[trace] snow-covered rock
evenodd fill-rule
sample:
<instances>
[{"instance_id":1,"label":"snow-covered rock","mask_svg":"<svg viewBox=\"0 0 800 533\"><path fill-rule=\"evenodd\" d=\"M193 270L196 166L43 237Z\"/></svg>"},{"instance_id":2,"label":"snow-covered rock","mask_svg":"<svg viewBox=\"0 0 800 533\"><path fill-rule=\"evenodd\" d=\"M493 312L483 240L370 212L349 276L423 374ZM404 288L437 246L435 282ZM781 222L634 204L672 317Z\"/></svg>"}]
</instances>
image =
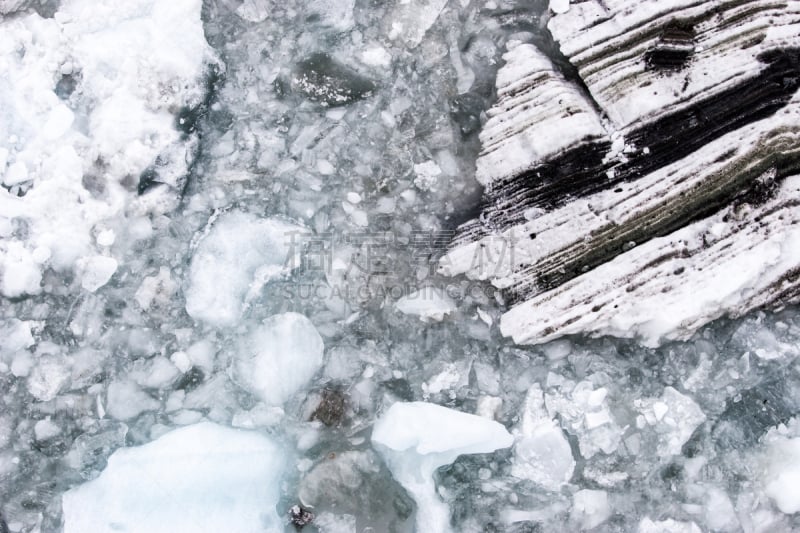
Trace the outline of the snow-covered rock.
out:
<instances>
[{"instance_id":1,"label":"snow-covered rock","mask_svg":"<svg viewBox=\"0 0 800 533\"><path fill-rule=\"evenodd\" d=\"M212 218L193 256L189 276L189 284L186 290L186 309L191 317L217 327L225 327L235 325L253 298L257 297L263 286L270 281L285 275L299 265L299 255L303 245L302 235L308 231L299 226L274 218L263 219L251 214L238 211L232 211Z\"/></svg>"},{"instance_id":2,"label":"snow-covered rock","mask_svg":"<svg viewBox=\"0 0 800 533\"><path fill-rule=\"evenodd\" d=\"M205 422L172 431L149 443L138 447L118 449L108 460L108 465L98 478L68 491L63 495L64 533L113 533L121 530L134 532L233 531L244 533L283 532L283 526L275 508L278 502L280 478L284 467L284 455L276 443L263 434L229 428Z\"/></svg>"},{"instance_id":3,"label":"snow-covered rock","mask_svg":"<svg viewBox=\"0 0 800 533\"><path fill-rule=\"evenodd\" d=\"M449 506L438 497L433 477L434 471L440 467L452 463L459 455L489 453L512 445L513 437L501 424L484 418L425 402L400 403L392 405L376 422L372 434L372 443L385 460L394 477L416 501L417 507L416 522L418 531L434 533L445 533L451 531Z\"/></svg>"},{"instance_id":4,"label":"snow-covered rock","mask_svg":"<svg viewBox=\"0 0 800 533\"><path fill-rule=\"evenodd\" d=\"M510 473L516 477L530 480L548 490L557 491L571 479L576 464L568 440L559 426L548 414L545 408L543 392L537 384L528 391L519 428L515 431L514 462Z\"/></svg>"},{"instance_id":5,"label":"snow-covered rock","mask_svg":"<svg viewBox=\"0 0 800 533\"><path fill-rule=\"evenodd\" d=\"M233 376L235 381L258 397L268 405L280 406L309 382L322 366L324 347L323 340L311 321L303 315L290 312L270 317L248 334L241 342L234 355Z\"/></svg>"},{"instance_id":6,"label":"snow-covered rock","mask_svg":"<svg viewBox=\"0 0 800 533\"><path fill-rule=\"evenodd\" d=\"M477 162L477 180L486 187L480 215L460 227L450 250L440 261L441 273L490 281L505 292L511 309L502 316L499 330L519 343L539 344L570 334L610 335L640 338L649 345L690 337L699 327L725 314L739 316L757 307L797 301L800 242L795 205L800 191L795 162L800 152L800 95L800 62L795 47L800 28L795 22L800 6L794 1L751 0L744 6L717 0L706 2L644 0L639 2L589 0L581 3L553 2L548 27L572 68L559 66L532 45L511 42L496 81L498 98L481 133L482 152Z\"/></svg>"}]
</instances>

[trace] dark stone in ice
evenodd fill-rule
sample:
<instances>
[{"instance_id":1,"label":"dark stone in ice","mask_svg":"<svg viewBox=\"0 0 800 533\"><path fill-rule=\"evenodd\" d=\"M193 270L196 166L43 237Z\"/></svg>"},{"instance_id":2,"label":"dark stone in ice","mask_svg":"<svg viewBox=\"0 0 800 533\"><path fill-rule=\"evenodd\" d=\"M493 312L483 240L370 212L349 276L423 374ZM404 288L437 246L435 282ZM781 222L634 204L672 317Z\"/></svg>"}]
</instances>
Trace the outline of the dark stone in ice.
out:
<instances>
[{"instance_id":1,"label":"dark stone in ice","mask_svg":"<svg viewBox=\"0 0 800 533\"><path fill-rule=\"evenodd\" d=\"M69 74L71 75L63 75L57 83L54 92L61 100L67 100L74 92L79 82L79 77Z\"/></svg>"},{"instance_id":2,"label":"dark stone in ice","mask_svg":"<svg viewBox=\"0 0 800 533\"><path fill-rule=\"evenodd\" d=\"M177 383L175 389L182 390L189 392L193 390L204 381L205 377L203 370L194 366L187 371Z\"/></svg>"},{"instance_id":3,"label":"dark stone in ice","mask_svg":"<svg viewBox=\"0 0 800 533\"><path fill-rule=\"evenodd\" d=\"M298 63L292 77L292 84L295 90L306 96L310 100L332 107L346 105L358 100L371 96L376 87L372 81L344 65L338 62L325 53L315 53Z\"/></svg>"},{"instance_id":4,"label":"dark stone in ice","mask_svg":"<svg viewBox=\"0 0 800 533\"><path fill-rule=\"evenodd\" d=\"M327 426L336 426L340 424L344 416L346 405L346 400L345 395L340 389L329 389L327 388L321 391L321 399L319 404L311 416L311 420L319 420Z\"/></svg>"},{"instance_id":5,"label":"dark stone in ice","mask_svg":"<svg viewBox=\"0 0 800 533\"><path fill-rule=\"evenodd\" d=\"M459 126L462 135L467 136L479 130L481 126L480 117L481 112L487 107L484 99L477 95L472 93L466 93L457 96L450 101L450 114L452 118Z\"/></svg>"},{"instance_id":6,"label":"dark stone in ice","mask_svg":"<svg viewBox=\"0 0 800 533\"><path fill-rule=\"evenodd\" d=\"M139 179L137 186L137 191L138 195L142 195L151 189L159 185L163 184L158 173L154 168L150 167L141 173Z\"/></svg>"},{"instance_id":7,"label":"dark stone in ice","mask_svg":"<svg viewBox=\"0 0 800 533\"><path fill-rule=\"evenodd\" d=\"M310 524L315 518L314 514L298 505L294 505L289 510L290 522L298 530L302 529L306 525Z\"/></svg>"}]
</instances>

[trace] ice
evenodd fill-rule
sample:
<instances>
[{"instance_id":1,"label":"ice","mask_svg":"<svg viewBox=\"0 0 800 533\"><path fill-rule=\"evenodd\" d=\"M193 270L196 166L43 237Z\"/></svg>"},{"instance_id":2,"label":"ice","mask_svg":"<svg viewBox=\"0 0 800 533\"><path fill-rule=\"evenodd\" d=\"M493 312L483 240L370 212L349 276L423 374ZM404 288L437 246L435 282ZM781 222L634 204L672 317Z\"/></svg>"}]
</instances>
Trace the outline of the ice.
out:
<instances>
[{"instance_id":1,"label":"ice","mask_svg":"<svg viewBox=\"0 0 800 533\"><path fill-rule=\"evenodd\" d=\"M576 383L570 380L552 379L553 388L547 387L545 394L545 404L550 415L560 417L567 431L577 436L582 457L589 458L600 452L607 454L613 453L617 449L623 432L610 409L608 399L608 388L598 387L589 379ZM554 378L554 374L550 374L547 379Z\"/></svg>"},{"instance_id":2,"label":"ice","mask_svg":"<svg viewBox=\"0 0 800 533\"><path fill-rule=\"evenodd\" d=\"M236 324L253 298L257 297L263 286L270 281L284 276L300 264L298 257L305 229L285 221L272 218L265 219L239 211L231 211L210 222L211 227L201 239L193 256L189 276L189 286L186 291L186 309L191 317L217 327L226 327Z\"/></svg>"},{"instance_id":3,"label":"ice","mask_svg":"<svg viewBox=\"0 0 800 533\"><path fill-rule=\"evenodd\" d=\"M109 385L107 393L106 403L106 409L109 415L119 420L129 420L134 418L146 411L158 409L160 403L142 390L135 383L129 382L116 382Z\"/></svg>"},{"instance_id":4,"label":"ice","mask_svg":"<svg viewBox=\"0 0 800 533\"><path fill-rule=\"evenodd\" d=\"M765 438L764 462L765 466L763 476L764 492L781 512L788 514L800 512L800 437L796 436L797 430L797 422L792 422L788 431L785 427L774 428Z\"/></svg>"},{"instance_id":5,"label":"ice","mask_svg":"<svg viewBox=\"0 0 800 533\"><path fill-rule=\"evenodd\" d=\"M90 292L94 292L103 286L108 283L117 268L118 264L116 260L110 257L98 256L91 256L93 257L82 258L77 262L78 269L81 273L81 286L86 290Z\"/></svg>"},{"instance_id":6,"label":"ice","mask_svg":"<svg viewBox=\"0 0 800 533\"><path fill-rule=\"evenodd\" d=\"M246 336L237 350L233 370L234 380L269 405L280 406L306 385L322 366L324 346L323 340L310 320L301 314L291 312L270 317Z\"/></svg>"},{"instance_id":7,"label":"ice","mask_svg":"<svg viewBox=\"0 0 800 533\"><path fill-rule=\"evenodd\" d=\"M36 422L34 426L34 434L37 441L45 441L57 436L61 433L61 429L58 425L48 418Z\"/></svg>"},{"instance_id":8,"label":"ice","mask_svg":"<svg viewBox=\"0 0 800 533\"><path fill-rule=\"evenodd\" d=\"M260 433L232 429L205 422L172 431L145 445L117 450L109 459L107 467L98 478L66 492L63 497L64 533L135 531L159 532L196 531L278 532L284 530L276 511L279 484L284 466L284 454L270 438Z\"/></svg>"},{"instance_id":9,"label":"ice","mask_svg":"<svg viewBox=\"0 0 800 533\"><path fill-rule=\"evenodd\" d=\"M606 491L598 490L584 489L576 492L573 496L572 520L578 523L582 530L587 530L592 529L603 523L611 516L612 512L608 499L608 495Z\"/></svg>"},{"instance_id":10,"label":"ice","mask_svg":"<svg viewBox=\"0 0 800 533\"><path fill-rule=\"evenodd\" d=\"M417 316L424 322L438 322L443 320L457 309L455 301L446 294L442 289L434 287L426 287L400 298L395 305L400 312L409 315Z\"/></svg>"},{"instance_id":11,"label":"ice","mask_svg":"<svg viewBox=\"0 0 800 533\"><path fill-rule=\"evenodd\" d=\"M519 428L515 431L514 462L510 473L516 477L529 480L548 490L557 491L571 479L576 465L568 440L559 426L547 413L544 404L544 397L541 388L537 385L530 389L526 397L524 410Z\"/></svg>"},{"instance_id":12,"label":"ice","mask_svg":"<svg viewBox=\"0 0 800 533\"><path fill-rule=\"evenodd\" d=\"M124 9L112 1L66 0L59 5L55 16L47 19L35 13L22 13L4 22L0 37L0 68L5 74L0 89L0 125L6 136L0 142L5 161L0 170L5 189L0 190L0 219L25 219L28 231L0 241L1 294L10 297L38 294L43 273L48 267L60 272L82 269L81 283L89 292L99 289L115 270L114 257L101 257L89 234L101 221L135 212L157 211L174 201L174 188L185 174L192 156L192 143L174 127L174 111L199 104L204 90L202 79L207 66L216 61L203 35L199 0L181 0L165 3L148 0L126 1ZM155 164L160 182L170 186L151 198L139 198L129 193L139 175Z\"/></svg>"},{"instance_id":13,"label":"ice","mask_svg":"<svg viewBox=\"0 0 800 533\"><path fill-rule=\"evenodd\" d=\"M652 427L658 435L657 453L663 457L680 454L682 447L688 440L696 428L706 420L706 416L697 404L689 396L682 394L672 387L665 387L661 399L647 398L634 400L634 405L641 415L637 420L637 425L641 427L648 426Z\"/></svg>"},{"instance_id":14,"label":"ice","mask_svg":"<svg viewBox=\"0 0 800 533\"><path fill-rule=\"evenodd\" d=\"M668 519L655 521L645 516L640 522L638 528L638 533L702 533L702 530L693 522L683 522L672 519Z\"/></svg>"},{"instance_id":15,"label":"ice","mask_svg":"<svg viewBox=\"0 0 800 533\"><path fill-rule=\"evenodd\" d=\"M394 477L413 497L417 505L416 523L418 532L442 533L451 531L448 506L437 495L433 474L439 467L452 463L457 457L467 454L489 453L512 445L513 437L501 424L484 418L425 402L394 403L378 420L373 427L372 441L386 462Z\"/></svg>"}]
</instances>

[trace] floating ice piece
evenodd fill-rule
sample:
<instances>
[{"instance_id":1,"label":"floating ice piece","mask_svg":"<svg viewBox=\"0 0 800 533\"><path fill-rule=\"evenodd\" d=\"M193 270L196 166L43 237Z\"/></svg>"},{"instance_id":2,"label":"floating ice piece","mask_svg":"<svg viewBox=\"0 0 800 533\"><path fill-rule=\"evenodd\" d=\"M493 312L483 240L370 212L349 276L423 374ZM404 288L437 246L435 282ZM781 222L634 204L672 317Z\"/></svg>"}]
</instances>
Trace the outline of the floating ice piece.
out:
<instances>
[{"instance_id":1,"label":"floating ice piece","mask_svg":"<svg viewBox=\"0 0 800 533\"><path fill-rule=\"evenodd\" d=\"M550 10L557 14L563 14L569 11L570 5L570 0L549 0L549 6Z\"/></svg>"},{"instance_id":2,"label":"floating ice piece","mask_svg":"<svg viewBox=\"0 0 800 533\"><path fill-rule=\"evenodd\" d=\"M389 16L390 24L389 38L403 40L409 48L413 48L420 44L428 30L433 26L441 12L447 3L447 0L433 0L427 1L409 0L395 4L395 8Z\"/></svg>"},{"instance_id":3,"label":"floating ice piece","mask_svg":"<svg viewBox=\"0 0 800 533\"><path fill-rule=\"evenodd\" d=\"M671 387L666 387L660 399L654 398L649 398L634 400L634 406L641 414L643 418L642 424L652 426L659 435L659 441L657 447L657 453L663 457L680 454L682 446L687 442L696 428L706 419L705 415L698 405L688 396L682 394Z\"/></svg>"},{"instance_id":4,"label":"floating ice piece","mask_svg":"<svg viewBox=\"0 0 800 533\"><path fill-rule=\"evenodd\" d=\"M172 431L143 446L119 449L109 458L108 465L98 478L66 492L63 497L64 533L115 533L119 531L158 533L169 533L195 531L234 531L238 533L278 533L284 530L275 510L283 464L282 452L265 434L227 428L211 423L201 423Z\"/></svg>"},{"instance_id":5,"label":"floating ice piece","mask_svg":"<svg viewBox=\"0 0 800 533\"><path fill-rule=\"evenodd\" d=\"M800 513L800 437L795 436L797 425L797 421L789 424L796 430L788 433L785 427L779 427L770 431L765 438L765 467L762 481L764 488L764 492L775 504L780 511L786 514Z\"/></svg>"},{"instance_id":6,"label":"floating ice piece","mask_svg":"<svg viewBox=\"0 0 800 533\"><path fill-rule=\"evenodd\" d=\"M576 464L568 440L556 422L550 418L545 409L543 391L536 385L530 389L527 395L519 429L514 432L517 440L514 450L514 461L511 472L514 477L530 480L548 490L557 491L571 479Z\"/></svg>"},{"instance_id":7,"label":"floating ice piece","mask_svg":"<svg viewBox=\"0 0 800 533\"><path fill-rule=\"evenodd\" d=\"M441 289L433 287L425 287L404 297L397 301L396 308L401 312L405 314L418 316L423 322L437 321L441 321L448 315L455 311L457 307L455 302Z\"/></svg>"},{"instance_id":8,"label":"floating ice piece","mask_svg":"<svg viewBox=\"0 0 800 533\"><path fill-rule=\"evenodd\" d=\"M78 261L78 267L81 274L81 286L86 290L90 292L94 292L103 286L106 285L116 271L118 264L116 260L110 257L100 256L85 257Z\"/></svg>"},{"instance_id":9,"label":"floating ice piece","mask_svg":"<svg viewBox=\"0 0 800 533\"><path fill-rule=\"evenodd\" d=\"M119 420L129 420L148 410L154 410L161 406L159 402L143 391L134 383L130 382L114 382L109 385L107 393L107 411L113 417Z\"/></svg>"},{"instance_id":10,"label":"floating ice piece","mask_svg":"<svg viewBox=\"0 0 800 533\"><path fill-rule=\"evenodd\" d=\"M278 219L263 219L251 214L235 211L223 215L213 222L210 231L202 239L193 256L189 276L189 286L186 292L186 309L190 316L218 327L232 326L238 322L250 300L255 297L266 283L288 273L299 264L299 254L305 229Z\"/></svg>"},{"instance_id":11,"label":"floating ice piece","mask_svg":"<svg viewBox=\"0 0 800 533\"><path fill-rule=\"evenodd\" d=\"M602 490L595 490L585 489L577 491L573 496L573 500L572 519L581 525L579 526L585 530L594 528L607 520L611 515L612 510L609 504L607 492Z\"/></svg>"},{"instance_id":12,"label":"floating ice piece","mask_svg":"<svg viewBox=\"0 0 800 533\"><path fill-rule=\"evenodd\" d=\"M638 533L702 533L702 530L693 522L683 522L670 519L654 521L647 517L640 521L638 528Z\"/></svg>"},{"instance_id":13,"label":"floating ice piece","mask_svg":"<svg viewBox=\"0 0 800 533\"><path fill-rule=\"evenodd\" d=\"M322 366L324 346L323 340L310 320L301 314L290 312L269 317L243 340L236 353L233 370L234 380L264 401L267 405L278 406L282 404L305 385Z\"/></svg>"},{"instance_id":14,"label":"floating ice piece","mask_svg":"<svg viewBox=\"0 0 800 533\"><path fill-rule=\"evenodd\" d=\"M440 176L442 175L442 171L438 164L434 160L430 160L414 165L414 171L416 175L414 183L420 190L435 190Z\"/></svg>"},{"instance_id":15,"label":"floating ice piece","mask_svg":"<svg viewBox=\"0 0 800 533\"><path fill-rule=\"evenodd\" d=\"M387 463L394 477L415 499L417 506L416 522L418 531L429 533L445 533L451 531L448 506L437 497L433 474L439 467L452 463L458 456L466 454L489 453L512 445L514 439L501 424L484 418L425 402L394 403L375 424L372 435L372 442Z\"/></svg>"}]
</instances>

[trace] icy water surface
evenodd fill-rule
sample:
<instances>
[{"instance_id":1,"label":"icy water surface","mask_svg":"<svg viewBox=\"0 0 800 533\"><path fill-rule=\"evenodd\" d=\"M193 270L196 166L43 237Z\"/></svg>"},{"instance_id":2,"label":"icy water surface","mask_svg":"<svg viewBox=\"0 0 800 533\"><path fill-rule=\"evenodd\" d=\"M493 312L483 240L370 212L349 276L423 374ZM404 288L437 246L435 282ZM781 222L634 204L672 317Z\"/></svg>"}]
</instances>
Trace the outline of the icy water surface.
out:
<instances>
[{"instance_id":1,"label":"icy water surface","mask_svg":"<svg viewBox=\"0 0 800 533\"><path fill-rule=\"evenodd\" d=\"M196 144L186 154L188 178L168 183L158 164L135 177L129 188L140 199L171 191L162 210L123 210L104 220L105 237L91 233L117 263L108 276L102 259L86 265L83 277L45 269L42 293L4 291L0 343L0 531L60 531L63 527L62 494L100 476L114 450L147 444L179 427L193 428L188 440L219 438L201 422L256 430L266 441L228 442L230 456L264 448L277 464L252 466L266 480L252 506L264 505L288 532L291 507L297 522L315 516L303 531L342 532L481 531L788 531L800 526L793 513L800 510L800 428L793 421L800 405L800 376L797 365L800 318L795 308L713 323L688 341L650 349L628 340L571 338L538 347L519 347L500 337L496 322L504 308L501 295L483 284L437 277L434 268L456 225L474 213L480 191L474 179L478 129L493 98L494 78L508 39L548 44L538 3L327 0L279 3L256 0L214 0L202 4L202 30L216 57L204 68L205 84L191 107L175 107L173 129ZM426 401L483 417L458 423L450 411L421 410L400 421L418 426L432 448L451 447L437 459L390 455L397 428L372 428L394 402ZM57 88L79 118L81 77L66 70ZM460 455L460 428L489 422L488 437ZM25 214L13 217L5 237L25 240ZM436 483L426 493L403 480L430 481L416 474L430 470ZM219 480L246 476L248 468L229 462ZM446 509L445 525L418 509ZM95 181L84 179L84 187L111 204ZM17 195L29 194L25 180L5 188ZM171 530L202 531L187 518ZM137 491L136 483L122 483L103 490ZM18 13L0 22L0 30L25 16ZM12 113L2 122L13 132L17 122ZM47 21L59 7L39 7ZM193 479L192 465L174 475ZM99 134L87 118L86 136Z\"/></svg>"}]
</instances>

